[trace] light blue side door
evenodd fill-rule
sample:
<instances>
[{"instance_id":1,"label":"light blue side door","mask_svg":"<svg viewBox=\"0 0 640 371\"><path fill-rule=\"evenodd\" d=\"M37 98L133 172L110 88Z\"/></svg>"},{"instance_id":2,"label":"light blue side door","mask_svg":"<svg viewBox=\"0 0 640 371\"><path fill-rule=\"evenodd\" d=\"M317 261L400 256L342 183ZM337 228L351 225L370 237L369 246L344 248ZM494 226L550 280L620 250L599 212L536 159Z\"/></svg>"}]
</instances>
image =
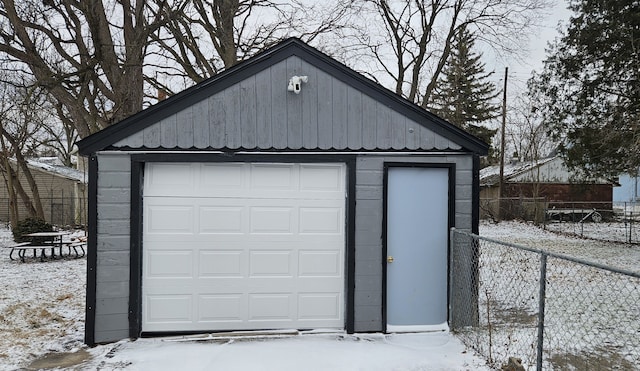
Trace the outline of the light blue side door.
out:
<instances>
[{"instance_id":1,"label":"light blue side door","mask_svg":"<svg viewBox=\"0 0 640 371\"><path fill-rule=\"evenodd\" d=\"M448 223L449 215L449 168L409 167L389 167L387 182L387 210L386 315L388 332L438 330L447 328Z\"/></svg>"}]
</instances>

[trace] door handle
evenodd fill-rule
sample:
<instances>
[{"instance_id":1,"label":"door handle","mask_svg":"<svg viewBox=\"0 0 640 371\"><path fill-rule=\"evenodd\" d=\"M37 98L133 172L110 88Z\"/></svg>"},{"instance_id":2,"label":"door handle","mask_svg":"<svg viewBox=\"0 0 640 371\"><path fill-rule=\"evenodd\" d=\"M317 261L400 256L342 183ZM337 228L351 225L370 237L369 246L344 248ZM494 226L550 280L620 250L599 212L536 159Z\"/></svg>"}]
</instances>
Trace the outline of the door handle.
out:
<instances>
[{"instance_id":1,"label":"door handle","mask_svg":"<svg viewBox=\"0 0 640 371\"><path fill-rule=\"evenodd\" d=\"M393 263L394 261L394 260L393 256L388 256L387 258L387 262L389 263Z\"/></svg>"}]
</instances>

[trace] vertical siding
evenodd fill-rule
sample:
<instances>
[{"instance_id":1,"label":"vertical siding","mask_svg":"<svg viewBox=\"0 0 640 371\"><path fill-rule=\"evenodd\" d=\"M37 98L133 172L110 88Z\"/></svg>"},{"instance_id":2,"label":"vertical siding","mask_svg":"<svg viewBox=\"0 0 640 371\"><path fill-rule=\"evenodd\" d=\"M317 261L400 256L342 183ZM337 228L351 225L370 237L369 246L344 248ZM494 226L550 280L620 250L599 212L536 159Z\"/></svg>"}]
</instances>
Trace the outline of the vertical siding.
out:
<instances>
[{"instance_id":1,"label":"vertical siding","mask_svg":"<svg viewBox=\"0 0 640 371\"><path fill-rule=\"evenodd\" d=\"M405 126L406 134L406 145L407 149L411 150L415 150L420 148L420 125L410 119L406 119L406 128Z\"/></svg>"},{"instance_id":2,"label":"vertical siding","mask_svg":"<svg viewBox=\"0 0 640 371\"><path fill-rule=\"evenodd\" d=\"M193 116L194 106L185 109L179 112L176 116L176 123L177 133L176 146L179 148L189 148L195 146L194 127L194 123Z\"/></svg>"},{"instance_id":3,"label":"vertical siding","mask_svg":"<svg viewBox=\"0 0 640 371\"><path fill-rule=\"evenodd\" d=\"M348 139L347 148L362 148L363 140L363 102L362 104L363 94L350 86L347 91L347 133Z\"/></svg>"},{"instance_id":4,"label":"vertical siding","mask_svg":"<svg viewBox=\"0 0 640 371\"><path fill-rule=\"evenodd\" d=\"M287 101L286 110L287 115L286 119L287 123L287 133L286 137L287 141L287 148L292 149L298 149L302 148L303 137L302 128L302 115L304 94L308 89L307 83L302 83L300 94L291 93L287 91L286 97ZM297 58L290 58L286 60L286 78L279 87L285 91L289 80L292 76L304 76L301 70L301 60Z\"/></svg>"},{"instance_id":5,"label":"vertical siding","mask_svg":"<svg viewBox=\"0 0 640 371\"><path fill-rule=\"evenodd\" d=\"M44 214L44 218L48 223L60 225L69 225L86 223L86 213L79 214L78 211L86 211L86 192L85 185L77 181L66 178L41 170L31 168L31 173L38 187ZM8 193L5 182L0 182L0 221L9 221ZM32 197L32 192L22 171L19 172L19 180L28 196ZM18 210L20 219L25 219L28 215L27 210L22 201L18 200Z\"/></svg>"},{"instance_id":6,"label":"vertical siding","mask_svg":"<svg viewBox=\"0 0 640 371\"><path fill-rule=\"evenodd\" d=\"M177 145L177 126L176 115L172 115L160 121L160 146L164 148L175 148Z\"/></svg>"},{"instance_id":7,"label":"vertical siding","mask_svg":"<svg viewBox=\"0 0 640 371\"><path fill-rule=\"evenodd\" d=\"M212 95L208 98L143 130L142 134L136 134L117 143L115 147L179 148L244 149L301 149L400 150L411 149L436 150L461 149L458 145L444 137L436 134L398 112L297 57L293 56ZM308 77L308 83L303 83L300 95L287 91L288 81L294 75Z\"/></svg>"},{"instance_id":8,"label":"vertical siding","mask_svg":"<svg viewBox=\"0 0 640 371\"><path fill-rule=\"evenodd\" d=\"M272 147L272 132L271 128L272 118L271 76L271 70L268 69L255 74L256 88L256 124L257 146L259 148L268 149Z\"/></svg>"},{"instance_id":9,"label":"vertical siding","mask_svg":"<svg viewBox=\"0 0 640 371\"><path fill-rule=\"evenodd\" d=\"M143 138L144 146L148 148L155 148L160 147L161 141L161 123L154 125L148 127L143 130Z\"/></svg>"},{"instance_id":10,"label":"vertical siding","mask_svg":"<svg viewBox=\"0 0 640 371\"><path fill-rule=\"evenodd\" d=\"M317 71L318 107L318 149L331 149L333 142L333 130L332 126L333 114L333 90L331 80L331 76L319 70Z\"/></svg>"},{"instance_id":11,"label":"vertical siding","mask_svg":"<svg viewBox=\"0 0 640 371\"><path fill-rule=\"evenodd\" d=\"M377 102L370 97L363 94L362 103L362 108L361 112L362 116L362 147L367 150L371 150L376 148L377 140Z\"/></svg>"},{"instance_id":12,"label":"vertical siding","mask_svg":"<svg viewBox=\"0 0 640 371\"><path fill-rule=\"evenodd\" d=\"M332 131L333 141L332 148L340 150L347 148L348 139L347 120L347 85L344 83L336 79L331 79L332 95Z\"/></svg>"},{"instance_id":13,"label":"vertical siding","mask_svg":"<svg viewBox=\"0 0 640 371\"><path fill-rule=\"evenodd\" d=\"M97 201L98 220L97 229L97 243L98 257L97 261L95 342L101 342L113 341L128 337L129 263L130 197L130 160L128 155L108 155L100 154L98 158Z\"/></svg>"},{"instance_id":14,"label":"vertical siding","mask_svg":"<svg viewBox=\"0 0 640 371\"><path fill-rule=\"evenodd\" d=\"M210 142L210 131L209 108L210 99L205 99L192 106L192 120L193 140L194 138L193 147L200 149L204 149L208 147Z\"/></svg>"},{"instance_id":15,"label":"vertical siding","mask_svg":"<svg viewBox=\"0 0 640 371\"><path fill-rule=\"evenodd\" d=\"M304 74L308 76L308 81L302 93L302 136L303 140L302 145L303 148L318 148L318 104L319 100L318 93L318 77L317 70L306 62L302 62L301 69Z\"/></svg>"},{"instance_id":16,"label":"vertical siding","mask_svg":"<svg viewBox=\"0 0 640 371\"><path fill-rule=\"evenodd\" d=\"M240 110L241 116L241 147L247 149L252 149L256 147L257 143L257 111L256 102L257 98L256 91L256 82L255 75L241 82L240 87L241 91L240 104L244 108Z\"/></svg>"},{"instance_id":17,"label":"vertical siding","mask_svg":"<svg viewBox=\"0 0 640 371\"><path fill-rule=\"evenodd\" d=\"M274 65L270 68L271 72L271 115L272 137L272 143L271 147L278 149L283 149L287 148L287 131L288 127L287 118L287 101L288 97L287 86L288 80L287 76L286 61Z\"/></svg>"},{"instance_id":18,"label":"vertical siding","mask_svg":"<svg viewBox=\"0 0 640 371\"><path fill-rule=\"evenodd\" d=\"M240 92L240 85L236 84L225 90L224 99L224 103L227 108L225 111L225 137L226 141L225 143L227 148L236 149L241 146L241 113L244 109L241 101Z\"/></svg>"},{"instance_id":19,"label":"vertical siding","mask_svg":"<svg viewBox=\"0 0 640 371\"><path fill-rule=\"evenodd\" d=\"M381 103L377 102L376 105L376 147L380 149L390 149L390 138L391 134L390 123L391 110L385 106Z\"/></svg>"},{"instance_id":20,"label":"vertical siding","mask_svg":"<svg viewBox=\"0 0 640 371\"><path fill-rule=\"evenodd\" d=\"M355 311L355 331L384 331L385 325L382 321L382 297L384 289L382 279L382 249L383 245L382 236L383 227L382 223L383 215L383 168L385 162L424 163L452 163L456 166L455 189L455 228L470 230L471 226L472 172L472 157L467 155L453 156L415 156L409 157L377 156L370 156L359 156L356 165L356 215L355 238L356 242L355 297L354 307ZM468 270L472 267L450 267L452 275L462 268Z\"/></svg>"},{"instance_id":21,"label":"vertical siding","mask_svg":"<svg viewBox=\"0 0 640 371\"><path fill-rule=\"evenodd\" d=\"M406 117L402 115L396 111L391 111L391 118L390 122L391 130L391 142L390 144L392 148L398 150L406 148Z\"/></svg>"},{"instance_id":22,"label":"vertical siding","mask_svg":"<svg viewBox=\"0 0 640 371\"><path fill-rule=\"evenodd\" d=\"M214 95L207 99L209 102L209 109L208 124L210 128L209 131L209 145L213 148L224 148L227 146L226 141L225 131L226 111L228 107L225 105L224 92ZM198 123L198 125L207 125L206 121L203 123Z\"/></svg>"}]
</instances>

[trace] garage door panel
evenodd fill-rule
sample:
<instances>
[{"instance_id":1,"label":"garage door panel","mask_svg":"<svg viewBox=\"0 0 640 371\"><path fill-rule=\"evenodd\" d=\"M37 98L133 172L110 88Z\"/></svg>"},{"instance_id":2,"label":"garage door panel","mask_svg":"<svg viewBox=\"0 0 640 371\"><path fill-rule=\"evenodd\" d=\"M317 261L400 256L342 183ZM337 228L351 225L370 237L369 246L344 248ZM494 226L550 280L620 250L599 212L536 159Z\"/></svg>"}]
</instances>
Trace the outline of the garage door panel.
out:
<instances>
[{"instance_id":1,"label":"garage door panel","mask_svg":"<svg viewBox=\"0 0 640 371\"><path fill-rule=\"evenodd\" d=\"M145 211L146 231L149 234L194 234L194 207L190 205L183 205L179 206L171 205L148 205Z\"/></svg>"},{"instance_id":2,"label":"garage door panel","mask_svg":"<svg viewBox=\"0 0 640 371\"><path fill-rule=\"evenodd\" d=\"M147 295L146 300L146 318L148 323L190 323L193 319L192 314L193 310L192 296L190 295L178 294L180 295Z\"/></svg>"},{"instance_id":3,"label":"garage door panel","mask_svg":"<svg viewBox=\"0 0 640 371\"><path fill-rule=\"evenodd\" d=\"M209 277L242 277L246 275L246 255L243 251L223 250L200 250L198 262L199 267L198 272L198 277L202 278Z\"/></svg>"},{"instance_id":4,"label":"garage door panel","mask_svg":"<svg viewBox=\"0 0 640 371\"><path fill-rule=\"evenodd\" d=\"M287 277L292 277L295 267L292 266L292 260L293 260L291 251L286 250L278 251L272 251L267 250L263 251L251 251L249 262L249 277L270 277L274 276Z\"/></svg>"},{"instance_id":5,"label":"garage door panel","mask_svg":"<svg viewBox=\"0 0 640 371\"><path fill-rule=\"evenodd\" d=\"M343 227L343 223L340 222L344 220L342 216L343 207L303 207L299 209L299 233L304 234L342 234Z\"/></svg>"},{"instance_id":6,"label":"garage door panel","mask_svg":"<svg viewBox=\"0 0 640 371\"><path fill-rule=\"evenodd\" d=\"M310 277L325 276L340 277L343 265L341 259L341 254L337 251L313 251L308 250L304 251L300 251L299 254L298 273L299 277Z\"/></svg>"},{"instance_id":7,"label":"garage door panel","mask_svg":"<svg viewBox=\"0 0 640 371\"><path fill-rule=\"evenodd\" d=\"M239 293L232 293L230 294L207 294L199 295L198 300L198 320L201 322L242 322L245 316L246 300L246 295Z\"/></svg>"},{"instance_id":8,"label":"garage door panel","mask_svg":"<svg viewBox=\"0 0 640 371\"><path fill-rule=\"evenodd\" d=\"M294 171L296 164L250 164L250 188L252 192L264 190L283 190L288 191L297 187Z\"/></svg>"},{"instance_id":9,"label":"garage door panel","mask_svg":"<svg viewBox=\"0 0 640 371\"><path fill-rule=\"evenodd\" d=\"M340 175L344 168L340 165L334 164L300 164L300 185L299 189L303 192L331 192L342 193L345 188L344 181L344 177Z\"/></svg>"},{"instance_id":10,"label":"garage door panel","mask_svg":"<svg viewBox=\"0 0 640 371\"><path fill-rule=\"evenodd\" d=\"M292 207L267 207L262 206L258 207L251 207L250 212L250 226L249 231L253 234L292 234L295 232L293 222L295 209Z\"/></svg>"},{"instance_id":11,"label":"garage door panel","mask_svg":"<svg viewBox=\"0 0 640 371\"><path fill-rule=\"evenodd\" d=\"M298 316L300 319L327 320L336 320L340 318L340 312L341 302L339 293L328 293L324 294L312 293L300 293L298 296Z\"/></svg>"},{"instance_id":12,"label":"garage door panel","mask_svg":"<svg viewBox=\"0 0 640 371\"><path fill-rule=\"evenodd\" d=\"M196 173L197 164L179 164L157 163L149 163L145 173L145 188L144 190L145 196L162 195L170 195L183 194L187 192L193 192L195 188L194 174Z\"/></svg>"},{"instance_id":13,"label":"garage door panel","mask_svg":"<svg viewBox=\"0 0 640 371\"><path fill-rule=\"evenodd\" d=\"M156 186L145 179L143 209L145 227L143 238L143 331L201 331L299 328L344 328L344 276L346 167L342 164L265 164L225 163L221 164L178 164L187 167L181 174L195 183L180 187ZM152 171L173 171L173 167L151 167ZM167 174L154 178L170 180Z\"/></svg>"},{"instance_id":14,"label":"garage door panel","mask_svg":"<svg viewBox=\"0 0 640 371\"><path fill-rule=\"evenodd\" d=\"M216 163L214 164L198 164L200 165L196 170L199 174L199 180L198 188L199 192L209 192L212 190L237 190L246 188L247 164L229 163Z\"/></svg>"},{"instance_id":15,"label":"garage door panel","mask_svg":"<svg viewBox=\"0 0 640 371\"><path fill-rule=\"evenodd\" d=\"M147 277L152 278L191 278L193 271L193 251L158 250L154 250L146 254L146 265L147 269L144 271Z\"/></svg>"},{"instance_id":16,"label":"garage door panel","mask_svg":"<svg viewBox=\"0 0 640 371\"><path fill-rule=\"evenodd\" d=\"M250 294L248 306L249 308L249 312L248 321L270 321L279 320L290 321L294 316L292 312L293 306L292 294L284 293L267 293L263 294Z\"/></svg>"},{"instance_id":17,"label":"garage door panel","mask_svg":"<svg viewBox=\"0 0 640 371\"><path fill-rule=\"evenodd\" d=\"M198 232L201 234L242 234L246 228L245 216L246 210L243 206L216 207L212 206L201 206L199 209L199 227Z\"/></svg>"}]
</instances>

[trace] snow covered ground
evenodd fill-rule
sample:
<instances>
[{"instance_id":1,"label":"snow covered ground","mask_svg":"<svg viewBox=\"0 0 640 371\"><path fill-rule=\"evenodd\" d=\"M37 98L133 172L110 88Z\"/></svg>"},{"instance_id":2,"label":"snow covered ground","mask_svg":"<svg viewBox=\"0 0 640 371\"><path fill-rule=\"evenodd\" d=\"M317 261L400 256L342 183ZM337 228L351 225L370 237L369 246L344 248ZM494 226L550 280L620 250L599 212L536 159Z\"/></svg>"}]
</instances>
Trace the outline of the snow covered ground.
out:
<instances>
[{"instance_id":1,"label":"snow covered ground","mask_svg":"<svg viewBox=\"0 0 640 371\"><path fill-rule=\"evenodd\" d=\"M543 369L551 370L578 369L640 369L640 350L638 306L640 299L640 279L635 277L561 259L548 257L546 268L545 318ZM464 330L464 341L489 358L489 353L497 360L512 355L520 356L526 365L532 366L536 360L537 329L541 255L486 241L480 241L479 284L479 326ZM481 223L480 234L485 237L557 253L627 271L640 273L640 246L583 239L542 230L530 224L511 222L493 224ZM602 228L602 237L607 236L612 231Z\"/></svg>"},{"instance_id":2,"label":"snow covered ground","mask_svg":"<svg viewBox=\"0 0 640 371\"><path fill-rule=\"evenodd\" d=\"M573 236L602 241L640 244L640 221L636 220L632 222L614 222L608 221L597 223L589 222L585 223L559 222L548 223L546 227L547 230Z\"/></svg>"},{"instance_id":3,"label":"snow covered ground","mask_svg":"<svg viewBox=\"0 0 640 371\"><path fill-rule=\"evenodd\" d=\"M412 370L479 370L488 369L472 350L466 349L458 338L446 333L410 334L399 335L363 334L353 336L341 334L308 334L292 337L252 339L241 338L213 339L186 342L166 339L142 339L98 346L89 350L83 345L86 263L86 259L67 259L42 262L35 260L24 263L9 260L7 250L0 250L0 371L41 367L30 363L47 355L84 354L79 360L80 364L65 369L134 370L214 369L235 370ZM621 244L604 243L558 235L538 228L530 224L507 222L492 224L482 222L481 235L500 240L547 249L635 271L640 270L640 247ZM11 233L5 228L0 226L0 247L12 244Z\"/></svg>"},{"instance_id":4,"label":"snow covered ground","mask_svg":"<svg viewBox=\"0 0 640 371\"><path fill-rule=\"evenodd\" d=\"M497 240L531 247L542 250L564 254L585 260L607 265L621 269L640 272L640 246L606 241L607 237L616 233L620 227L615 223L598 223L600 230L594 237L602 237L602 240L585 239L560 233L554 233L548 225L546 231L529 223L510 221L505 221L497 224L482 220L480 224L480 235ZM570 225L567 223L557 223L563 225ZM564 230L560 232L569 232Z\"/></svg>"},{"instance_id":5,"label":"snow covered ground","mask_svg":"<svg viewBox=\"0 0 640 371\"><path fill-rule=\"evenodd\" d=\"M9 249L0 248L0 370L13 370L21 366L25 366L28 361L43 353L70 351L82 346L84 326L84 314L86 278L86 259L73 259L53 260L42 263L36 259L25 263L9 260ZM6 246L13 243L11 232L3 226L0 230L0 246Z\"/></svg>"},{"instance_id":6,"label":"snow covered ground","mask_svg":"<svg viewBox=\"0 0 640 371\"><path fill-rule=\"evenodd\" d=\"M102 345L88 350L83 344L86 266L86 259L65 259L40 262L35 258L24 263L9 260L7 249L0 249L0 370L33 369L60 365L58 369L145 370L318 370L488 370L483 360L467 350L457 338L448 333L405 334L399 335L368 334L356 335L334 334L311 334L289 337L246 339L242 338L212 339L185 342L166 339L142 339ZM0 247L13 244L11 233L5 227L0 227Z\"/></svg>"}]
</instances>

